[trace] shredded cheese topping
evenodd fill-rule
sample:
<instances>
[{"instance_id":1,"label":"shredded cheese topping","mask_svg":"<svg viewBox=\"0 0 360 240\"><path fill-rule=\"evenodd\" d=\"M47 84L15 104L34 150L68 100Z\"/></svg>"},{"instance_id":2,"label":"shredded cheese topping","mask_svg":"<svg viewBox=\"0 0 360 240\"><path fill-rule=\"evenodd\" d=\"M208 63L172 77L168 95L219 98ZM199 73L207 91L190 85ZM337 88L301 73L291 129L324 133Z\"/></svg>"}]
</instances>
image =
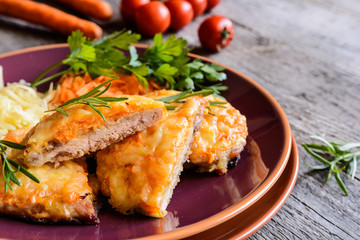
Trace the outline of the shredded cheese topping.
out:
<instances>
[{"instance_id":1,"label":"shredded cheese topping","mask_svg":"<svg viewBox=\"0 0 360 240\"><path fill-rule=\"evenodd\" d=\"M27 86L25 81L21 80L17 83L8 84L5 86L2 72L2 68L0 65L0 136L4 135L11 131L24 127L31 127L38 123L41 118L43 117L44 113L47 109L47 102L43 95L35 90L35 89Z\"/></svg>"}]
</instances>

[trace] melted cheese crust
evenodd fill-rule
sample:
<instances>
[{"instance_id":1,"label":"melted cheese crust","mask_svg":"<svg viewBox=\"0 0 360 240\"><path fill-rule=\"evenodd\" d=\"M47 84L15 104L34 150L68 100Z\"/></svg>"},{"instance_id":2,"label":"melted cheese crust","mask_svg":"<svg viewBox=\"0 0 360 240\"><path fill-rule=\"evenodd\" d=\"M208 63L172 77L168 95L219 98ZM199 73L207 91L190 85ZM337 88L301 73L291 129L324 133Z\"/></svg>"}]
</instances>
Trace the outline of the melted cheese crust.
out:
<instances>
[{"instance_id":1,"label":"melted cheese crust","mask_svg":"<svg viewBox=\"0 0 360 240\"><path fill-rule=\"evenodd\" d=\"M202 97L196 97L190 99L181 107L174 111L168 112L168 115L154 125L143 131L136 134L97 153L97 174L100 181L103 194L110 197L109 202L120 212L126 214L131 213L135 211L147 215L155 217L163 217L166 213L166 208L171 197L173 189L178 181L184 163L188 158L190 144L193 139L194 127L197 121L200 122L198 117L203 111L203 106L207 104Z\"/></svg>"},{"instance_id":2,"label":"melted cheese crust","mask_svg":"<svg viewBox=\"0 0 360 240\"><path fill-rule=\"evenodd\" d=\"M108 103L111 108L104 107L98 108L106 119L106 123L101 116L89 106L85 105L74 105L69 107L64 110L69 116L68 117L57 112L46 117L41 121L27 134L22 142L22 144L28 147L24 150L19 150L18 160L31 167L39 167L48 162L53 162L55 163L81 157L86 154L104 148L114 142L120 140L124 137L136 131L136 129L143 129L147 124L151 124L158 118L162 117L165 108L162 102L153 100L143 96L131 96L123 95L129 100Z\"/></svg>"},{"instance_id":3,"label":"melted cheese crust","mask_svg":"<svg viewBox=\"0 0 360 240\"><path fill-rule=\"evenodd\" d=\"M211 113L208 108L205 111L203 120L199 132L195 133L194 142L191 148L192 152L190 159L191 163L195 164L200 166L200 171L215 171L222 175L227 172L227 163L241 153L246 143L246 140L248 133L246 121L246 117L228 103L222 107L217 107L211 106ZM210 101L225 101L221 99L212 96L205 97Z\"/></svg>"},{"instance_id":4,"label":"melted cheese crust","mask_svg":"<svg viewBox=\"0 0 360 240\"><path fill-rule=\"evenodd\" d=\"M101 128L105 123L101 116L88 106L86 105L74 105L64 110L70 116L67 117L57 112L45 118L37 124L32 134L26 137L26 144L31 151L39 151L39 148L46 146L48 142L54 141L57 142L66 142L81 135L84 135L91 131ZM119 118L126 116L132 113L141 111L146 109L157 108L164 109L163 103L158 101L154 101L146 97L134 95L124 95L120 97L127 97L128 100L117 102L109 102L110 108L103 107L98 109L104 116L109 123Z\"/></svg>"},{"instance_id":5,"label":"melted cheese crust","mask_svg":"<svg viewBox=\"0 0 360 240\"><path fill-rule=\"evenodd\" d=\"M16 176L22 184L21 188L15 184L12 184L13 191L9 190L6 195L4 192L4 180L0 177L0 213L17 217L30 219L39 222L75 222L94 223L98 222L96 209L93 203L95 200L94 194L88 184L87 174L82 166L68 160L55 169L51 164L46 164L38 168L28 168L28 170L40 180L40 184L36 183L21 173L16 173ZM10 133L6 136L0 137L2 139L19 142L24 135L24 128ZM11 151L6 154L12 155Z\"/></svg>"},{"instance_id":6,"label":"melted cheese crust","mask_svg":"<svg viewBox=\"0 0 360 240\"><path fill-rule=\"evenodd\" d=\"M207 109L204 110L204 115L200 129L195 135L194 142L191 147L192 154L190 156L190 162L196 166L202 172L210 172L215 171L220 174L226 173L228 162L237 156L241 152L245 145L248 134L246 119L247 118L243 115L228 102L220 107L210 106L211 112ZM147 96L151 98L156 99L177 94L179 93L178 91L168 90L162 90L149 93ZM205 98L209 101L224 102L225 100L212 96L208 96Z\"/></svg>"}]
</instances>

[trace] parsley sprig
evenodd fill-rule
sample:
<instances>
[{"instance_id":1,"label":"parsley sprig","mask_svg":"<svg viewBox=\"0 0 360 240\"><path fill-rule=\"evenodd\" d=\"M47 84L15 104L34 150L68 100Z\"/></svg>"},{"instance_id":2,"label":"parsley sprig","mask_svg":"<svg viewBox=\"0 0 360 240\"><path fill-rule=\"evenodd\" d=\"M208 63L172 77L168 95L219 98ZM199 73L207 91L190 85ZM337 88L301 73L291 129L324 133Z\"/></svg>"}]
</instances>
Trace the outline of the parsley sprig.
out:
<instances>
[{"instance_id":1,"label":"parsley sprig","mask_svg":"<svg viewBox=\"0 0 360 240\"><path fill-rule=\"evenodd\" d=\"M328 170L328 174L325 183L334 175L338 185L345 194L348 195L348 192L346 187L340 176L340 172L344 171L351 176L352 179L354 179L357 170L357 166L360 161L360 151L352 151L360 148L360 143L334 142L330 142L325 139L321 137L316 136L312 136L311 138L319 141L324 144L318 144L310 143L302 145L307 152L313 157L322 163L321 165L311 165L304 163L309 167L315 170Z\"/></svg>"},{"instance_id":2,"label":"parsley sprig","mask_svg":"<svg viewBox=\"0 0 360 240\"><path fill-rule=\"evenodd\" d=\"M110 102L116 102L123 101L129 99L126 97L101 97L101 95L105 93L111 86L111 82L117 79L111 79L99 85L83 95L80 96L69 100L61 105L52 109L45 111L46 112L50 112L55 111L60 113L68 117L70 116L64 111L64 108L74 105L79 104L87 105L89 106L97 113L103 118L104 122L106 122L104 115L96 108L103 107L111 108L111 106L107 104ZM106 85L107 85L105 89L101 91L100 89L105 86Z\"/></svg>"},{"instance_id":3,"label":"parsley sprig","mask_svg":"<svg viewBox=\"0 0 360 240\"><path fill-rule=\"evenodd\" d=\"M6 156L6 151L8 147L16 149L24 149L27 147L25 146L20 144L5 140L0 140L0 152L2 164L2 172L3 178L5 182L5 195L10 187L11 190L13 190L10 180L11 181L19 186L21 186L20 182L17 178L15 174L15 173L19 171L35 182L40 184L40 181L32 174L28 171L22 166L10 159Z\"/></svg>"},{"instance_id":4,"label":"parsley sprig","mask_svg":"<svg viewBox=\"0 0 360 240\"><path fill-rule=\"evenodd\" d=\"M145 49L147 50L138 58L149 67L150 71L146 78L156 79L161 85L168 84L170 89L174 89L182 91L191 90L201 90L208 89L213 91L217 94L227 89L225 85L224 87L220 82L226 80L227 76L224 72L224 68L218 65L214 64L203 63L201 59L192 60L188 55L191 49L187 48L187 41L182 38L178 38L174 35L172 35L164 42L161 34L156 34L153 39L154 45Z\"/></svg>"},{"instance_id":5,"label":"parsley sprig","mask_svg":"<svg viewBox=\"0 0 360 240\"><path fill-rule=\"evenodd\" d=\"M178 38L174 35L171 36L164 42L161 34L156 34L153 39L153 46L149 46L140 55L137 50L132 44L137 43L141 36L124 30L112 34L98 41L91 41L85 38L80 31L75 31L68 39L70 53L67 58L51 66L47 69L34 80L31 85L35 87L52 80L66 73L82 74L87 73L93 78L101 75L108 76L114 76L114 72L118 72L133 73L144 87L148 88L148 79L151 79L157 83L168 88L182 91L210 89L216 94L219 94L227 88L221 84L227 77L224 72L224 68L215 64L203 63L201 59L192 60L188 55L191 49L187 48L187 41L182 38ZM48 76L53 69L63 65L70 67L58 73ZM124 51L129 53L127 56Z\"/></svg>"},{"instance_id":6,"label":"parsley sprig","mask_svg":"<svg viewBox=\"0 0 360 240\"><path fill-rule=\"evenodd\" d=\"M87 72L93 79L101 75L108 76L113 76L116 69L125 69L126 65L129 61L129 57L126 57L122 50L129 50L130 44L136 43L140 39L140 35L131 33L131 31L124 31L116 32L98 41L91 41L85 37L79 30L73 32L71 36L68 37L68 42L70 50L70 54L66 58L51 66L42 73L32 82L31 86L35 87L52 80L64 74L72 72L74 73ZM69 68L56 74L44 77L55 68L66 64ZM133 66L127 69L132 69L137 70L137 66Z\"/></svg>"}]
</instances>

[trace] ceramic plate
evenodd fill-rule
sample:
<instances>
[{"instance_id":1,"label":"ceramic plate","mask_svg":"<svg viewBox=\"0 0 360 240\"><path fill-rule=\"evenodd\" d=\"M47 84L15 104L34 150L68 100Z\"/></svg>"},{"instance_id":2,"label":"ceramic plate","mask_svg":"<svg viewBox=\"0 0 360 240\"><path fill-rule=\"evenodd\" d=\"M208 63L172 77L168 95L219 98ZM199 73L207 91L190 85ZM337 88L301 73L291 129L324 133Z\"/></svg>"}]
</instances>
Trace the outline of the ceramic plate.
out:
<instances>
[{"instance_id":1,"label":"ceramic plate","mask_svg":"<svg viewBox=\"0 0 360 240\"><path fill-rule=\"evenodd\" d=\"M166 239L187 237L209 229L230 219L248 208L257 201L271 188L281 175L287 163L291 149L291 133L287 119L281 107L267 91L254 81L232 69L226 68L228 79L226 83L230 89L224 94L231 104L247 117L249 136L247 147L241 154L239 163L224 176L218 176L211 174L200 174L189 171L183 172L180 183L176 187L171 201L167 209L169 213L164 219L156 219L140 216L123 216L113 211L110 206L105 205L99 214L101 223L97 226L39 225L30 224L6 218L0 218L0 237L10 239L27 237L29 239L69 238L88 239L114 239L143 238ZM68 46L63 44L26 49L6 54L0 55L0 63L3 67L5 82L15 82L21 79L31 81L46 68L64 58L68 53ZM206 62L211 60L202 58ZM191 55L195 58L202 57Z\"/></svg>"},{"instance_id":2,"label":"ceramic plate","mask_svg":"<svg viewBox=\"0 0 360 240\"><path fill-rule=\"evenodd\" d=\"M278 180L270 190L255 203L250 207L231 219L215 227L201 233L191 236L185 240L208 239L215 239L219 240L232 239L244 239L252 234L263 226L267 222L278 212L289 196L295 184L297 178L299 166L298 149L294 138L293 138L291 154L286 167L284 171Z\"/></svg>"}]
</instances>

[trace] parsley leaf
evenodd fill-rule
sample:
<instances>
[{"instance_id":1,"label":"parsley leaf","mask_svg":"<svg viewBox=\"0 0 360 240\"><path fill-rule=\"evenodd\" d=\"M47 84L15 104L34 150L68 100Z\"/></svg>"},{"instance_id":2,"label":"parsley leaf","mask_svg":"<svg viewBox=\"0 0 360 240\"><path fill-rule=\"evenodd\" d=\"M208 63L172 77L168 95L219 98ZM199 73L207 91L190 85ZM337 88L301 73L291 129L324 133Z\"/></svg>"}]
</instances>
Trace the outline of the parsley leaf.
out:
<instances>
[{"instance_id":1,"label":"parsley leaf","mask_svg":"<svg viewBox=\"0 0 360 240\"><path fill-rule=\"evenodd\" d=\"M142 65L142 64L138 59L138 55L135 47L134 46L130 46L129 48L129 52L131 57L130 58L130 62L127 64L134 67L138 67Z\"/></svg>"},{"instance_id":2,"label":"parsley leaf","mask_svg":"<svg viewBox=\"0 0 360 240\"><path fill-rule=\"evenodd\" d=\"M221 94L219 92L227 89L224 85L218 84L209 85L209 82L218 82L226 79L226 74L223 72L224 68L215 64L211 64L203 63L200 58L190 62L188 55L191 49L187 49L187 41L182 38L178 38L174 35L170 36L164 43L161 34L156 34L153 40L154 42L154 46L147 48L143 55L139 56L140 60L148 65L150 69L149 73L146 77L154 80L164 86L168 84L169 88L183 91L190 90L208 89L212 90L217 94Z\"/></svg>"},{"instance_id":3,"label":"parsley leaf","mask_svg":"<svg viewBox=\"0 0 360 240\"><path fill-rule=\"evenodd\" d=\"M175 84L176 83L174 77L178 70L176 67L170 66L170 65L166 63L159 66L153 73L153 75L157 77L158 80L160 80L160 82L163 86L167 81L170 85L170 89L171 87L172 89Z\"/></svg>"}]
</instances>

